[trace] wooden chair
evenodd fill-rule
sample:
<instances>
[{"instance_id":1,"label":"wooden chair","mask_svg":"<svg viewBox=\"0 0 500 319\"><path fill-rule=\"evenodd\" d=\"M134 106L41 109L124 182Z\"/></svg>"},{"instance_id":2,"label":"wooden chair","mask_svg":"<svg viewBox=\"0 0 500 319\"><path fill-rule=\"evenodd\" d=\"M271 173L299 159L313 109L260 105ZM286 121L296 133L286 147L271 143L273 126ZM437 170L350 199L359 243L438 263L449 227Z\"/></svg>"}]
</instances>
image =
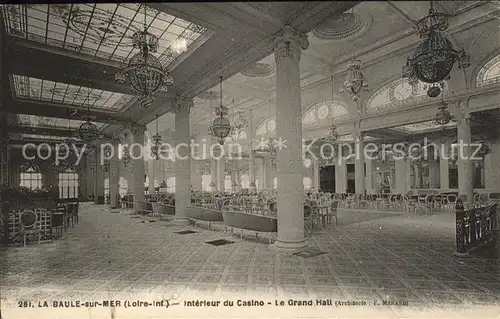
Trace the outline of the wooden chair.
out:
<instances>
[{"instance_id":1,"label":"wooden chair","mask_svg":"<svg viewBox=\"0 0 500 319\"><path fill-rule=\"evenodd\" d=\"M20 232L23 237L23 246L26 247L27 237L30 235L38 235L38 244L40 244L41 236L41 230L35 226L38 220L38 214L31 210L25 210L20 213L19 220L20 220L21 228Z\"/></svg>"}]
</instances>

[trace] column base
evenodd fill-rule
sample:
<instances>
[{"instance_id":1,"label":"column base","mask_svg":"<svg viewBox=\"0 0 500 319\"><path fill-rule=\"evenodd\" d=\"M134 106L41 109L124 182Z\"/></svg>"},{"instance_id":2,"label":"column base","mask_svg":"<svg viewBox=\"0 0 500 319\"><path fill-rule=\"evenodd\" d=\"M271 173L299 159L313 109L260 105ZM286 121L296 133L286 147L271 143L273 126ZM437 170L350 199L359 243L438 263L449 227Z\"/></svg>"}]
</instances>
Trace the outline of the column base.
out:
<instances>
[{"instance_id":1,"label":"column base","mask_svg":"<svg viewBox=\"0 0 500 319\"><path fill-rule=\"evenodd\" d=\"M468 253L467 252L465 253L454 252L453 255L455 257L464 258L468 258L472 256Z\"/></svg>"},{"instance_id":2,"label":"column base","mask_svg":"<svg viewBox=\"0 0 500 319\"><path fill-rule=\"evenodd\" d=\"M172 223L177 226L185 226L190 224L190 220L188 218L182 217L174 217Z\"/></svg>"},{"instance_id":3,"label":"column base","mask_svg":"<svg viewBox=\"0 0 500 319\"><path fill-rule=\"evenodd\" d=\"M269 246L273 248L280 251L293 253L301 250L307 247L308 246L306 240L306 239L301 240L297 241L283 241L279 239L277 239L274 243Z\"/></svg>"}]
</instances>

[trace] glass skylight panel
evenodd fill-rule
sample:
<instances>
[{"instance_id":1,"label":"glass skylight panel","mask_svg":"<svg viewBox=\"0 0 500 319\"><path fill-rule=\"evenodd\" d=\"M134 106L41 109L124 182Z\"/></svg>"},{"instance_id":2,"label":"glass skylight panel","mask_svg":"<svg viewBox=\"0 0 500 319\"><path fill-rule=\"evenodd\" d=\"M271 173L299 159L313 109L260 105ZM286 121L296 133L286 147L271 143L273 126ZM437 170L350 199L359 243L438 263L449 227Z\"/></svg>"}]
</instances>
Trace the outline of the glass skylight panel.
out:
<instances>
[{"instance_id":1,"label":"glass skylight panel","mask_svg":"<svg viewBox=\"0 0 500 319\"><path fill-rule=\"evenodd\" d=\"M139 51L132 48L132 36L136 31L143 30L144 18L144 10L142 5L137 3L115 4L108 3L86 4L77 3L73 4L16 4L4 6L3 17L8 34L43 43L76 52L120 62L126 62L134 54ZM158 57L166 68L178 55L184 51L207 30L205 28L157 10L147 7L147 17L146 22L149 32L159 37L159 44Z\"/></svg>"},{"instance_id":2,"label":"glass skylight panel","mask_svg":"<svg viewBox=\"0 0 500 319\"><path fill-rule=\"evenodd\" d=\"M73 120L58 118L46 117L33 115L19 114L18 117L20 126L25 126L43 128L51 128L66 129L70 128L75 130L84 122L79 120ZM101 123L93 123L99 128L106 124Z\"/></svg>"},{"instance_id":3,"label":"glass skylight panel","mask_svg":"<svg viewBox=\"0 0 500 319\"><path fill-rule=\"evenodd\" d=\"M90 108L99 109L104 109L110 111L121 111L133 98L133 96L113 92L105 91L98 89L94 89L39 79L16 75L11 75L14 85L15 93L17 98L50 102L85 107L90 103Z\"/></svg>"}]
</instances>

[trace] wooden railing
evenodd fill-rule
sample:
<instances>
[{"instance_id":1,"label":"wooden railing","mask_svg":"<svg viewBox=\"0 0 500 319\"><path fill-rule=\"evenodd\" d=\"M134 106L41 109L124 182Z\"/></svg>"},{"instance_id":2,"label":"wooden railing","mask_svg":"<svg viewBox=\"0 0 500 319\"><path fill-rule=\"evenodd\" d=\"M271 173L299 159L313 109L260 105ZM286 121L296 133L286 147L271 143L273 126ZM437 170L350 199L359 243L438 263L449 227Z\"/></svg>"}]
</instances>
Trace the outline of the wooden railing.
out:
<instances>
[{"instance_id":1,"label":"wooden railing","mask_svg":"<svg viewBox=\"0 0 500 319\"><path fill-rule=\"evenodd\" d=\"M498 201L490 205L467 210L458 210L455 212L456 216L456 249L457 255L466 255L470 252L488 243L498 240L495 236L495 231L499 226L497 222L497 216L500 205Z\"/></svg>"}]
</instances>

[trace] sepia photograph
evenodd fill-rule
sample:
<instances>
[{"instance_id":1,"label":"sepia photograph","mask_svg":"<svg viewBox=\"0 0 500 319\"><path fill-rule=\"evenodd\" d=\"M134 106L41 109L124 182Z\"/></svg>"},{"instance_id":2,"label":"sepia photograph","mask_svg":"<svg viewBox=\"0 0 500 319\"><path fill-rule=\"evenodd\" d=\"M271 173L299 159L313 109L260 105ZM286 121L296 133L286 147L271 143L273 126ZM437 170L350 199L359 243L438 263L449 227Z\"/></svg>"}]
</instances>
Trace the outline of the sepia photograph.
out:
<instances>
[{"instance_id":1,"label":"sepia photograph","mask_svg":"<svg viewBox=\"0 0 500 319\"><path fill-rule=\"evenodd\" d=\"M500 319L500 1L306 1L51 3L0 2L0 319L18 319L287 318L477 318Z\"/></svg>"}]
</instances>

